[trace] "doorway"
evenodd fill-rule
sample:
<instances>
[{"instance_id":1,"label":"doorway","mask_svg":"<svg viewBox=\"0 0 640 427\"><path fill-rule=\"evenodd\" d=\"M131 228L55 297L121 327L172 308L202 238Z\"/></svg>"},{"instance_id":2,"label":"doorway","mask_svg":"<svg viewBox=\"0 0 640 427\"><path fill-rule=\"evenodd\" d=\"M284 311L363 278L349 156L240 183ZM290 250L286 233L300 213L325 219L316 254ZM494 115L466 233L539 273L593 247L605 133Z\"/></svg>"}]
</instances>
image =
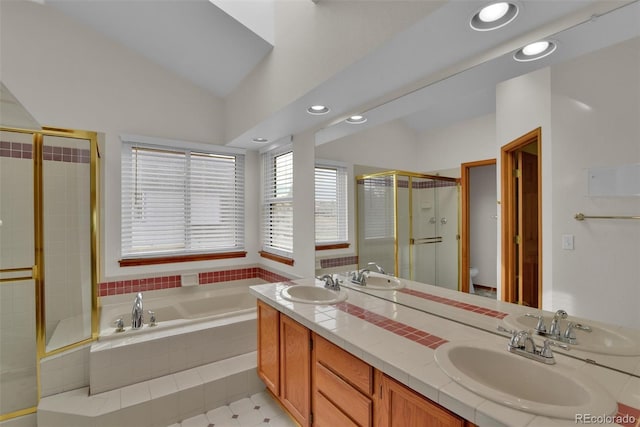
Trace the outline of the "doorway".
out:
<instances>
[{"instance_id":1,"label":"doorway","mask_svg":"<svg viewBox=\"0 0 640 427\"><path fill-rule=\"evenodd\" d=\"M497 263L497 228L496 201L497 197L496 186L496 159L489 159L461 164L461 253L460 272L461 282L460 291L467 293L475 293L495 298L497 283L496 267ZM472 278L470 273L472 268L477 276Z\"/></svg>"},{"instance_id":2,"label":"doorway","mask_svg":"<svg viewBox=\"0 0 640 427\"><path fill-rule=\"evenodd\" d=\"M542 297L542 286L540 282L542 275L541 197L541 129L537 128L502 147L501 152L502 224L502 300L536 308L540 308Z\"/></svg>"}]
</instances>

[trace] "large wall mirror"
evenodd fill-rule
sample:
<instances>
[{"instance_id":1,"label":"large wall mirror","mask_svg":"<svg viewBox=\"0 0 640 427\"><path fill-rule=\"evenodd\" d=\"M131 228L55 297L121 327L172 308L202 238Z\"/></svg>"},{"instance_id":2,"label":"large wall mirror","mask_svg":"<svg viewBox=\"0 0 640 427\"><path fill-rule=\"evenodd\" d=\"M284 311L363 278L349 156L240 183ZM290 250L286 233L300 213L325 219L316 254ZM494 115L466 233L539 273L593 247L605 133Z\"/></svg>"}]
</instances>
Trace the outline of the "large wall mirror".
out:
<instances>
[{"instance_id":1,"label":"large wall mirror","mask_svg":"<svg viewBox=\"0 0 640 427\"><path fill-rule=\"evenodd\" d=\"M548 312L563 309L572 315L606 325L612 339L620 339L620 345L640 349L640 221L631 219L598 219L576 220L574 215L631 217L640 215L640 196L589 196L588 170L601 167L623 167L640 161L640 2L632 2L596 18L548 36L558 46L556 52L541 60L524 63L514 61L513 52L497 57L389 102L363 112L371 120L361 125L338 122L316 133L316 158L342 162L351 166L355 177L386 171L410 171L414 173L460 178L461 165L469 165L484 189L471 192L474 198L481 196L486 202L469 215L477 222L471 247L478 247L469 267L476 267L475 280L488 289L495 287L495 294L488 292L489 297L502 300L500 227L501 221L501 147L538 128L541 134L540 145L534 150L541 164L540 307ZM614 355L572 350L568 354L590 360L640 377L640 352ZM358 256L360 267L374 260L371 249L358 240L354 231L351 248L329 253L317 252L317 258ZM432 201L420 200L415 206L427 222L441 220ZM397 292L388 293L369 291L377 296L426 310L412 299ZM442 269L453 267L460 273L460 258L441 257ZM400 267L393 273L418 281L417 273ZM452 309L437 314L464 322ZM353 222L356 229L364 227L360 211ZM355 188L350 205L355 211L359 194ZM482 326L495 332L496 320ZM457 289L466 290L458 280ZM523 306L522 313L533 310Z\"/></svg>"}]
</instances>

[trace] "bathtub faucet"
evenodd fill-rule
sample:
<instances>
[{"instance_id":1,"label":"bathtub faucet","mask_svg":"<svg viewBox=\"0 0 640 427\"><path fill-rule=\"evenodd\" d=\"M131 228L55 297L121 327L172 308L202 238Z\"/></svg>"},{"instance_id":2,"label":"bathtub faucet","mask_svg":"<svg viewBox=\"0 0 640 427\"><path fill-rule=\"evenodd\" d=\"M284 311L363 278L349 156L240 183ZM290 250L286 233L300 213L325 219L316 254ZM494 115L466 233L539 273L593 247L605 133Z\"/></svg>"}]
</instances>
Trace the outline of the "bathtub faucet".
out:
<instances>
[{"instance_id":1,"label":"bathtub faucet","mask_svg":"<svg viewBox=\"0 0 640 427\"><path fill-rule=\"evenodd\" d=\"M144 313L143 309L142 292L138 292L133 304L132 313L132 329L140 329L143 325L143 313Z\"/></svg>"}]
</instances>

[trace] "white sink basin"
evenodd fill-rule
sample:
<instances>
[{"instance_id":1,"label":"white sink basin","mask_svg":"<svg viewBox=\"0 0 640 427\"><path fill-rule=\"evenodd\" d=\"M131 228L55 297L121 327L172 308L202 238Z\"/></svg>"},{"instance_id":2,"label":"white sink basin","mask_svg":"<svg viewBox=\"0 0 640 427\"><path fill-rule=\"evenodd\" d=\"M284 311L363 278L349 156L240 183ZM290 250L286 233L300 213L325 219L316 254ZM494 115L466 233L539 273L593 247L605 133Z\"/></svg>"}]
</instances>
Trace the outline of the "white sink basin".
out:
<instances>
[{"instance_id":1,"label":"white sink basin","mask_svg":"<svg viewBox=\"0 0 640 427\"><path fill-rule=\"evenodd\" d=\"M302 285L295 285L282 289L281 296L285 299L290 301L314 304L333 304L347 300L347 295L345 291L333 291L320 286Z\"/></svg>"},{"instance_id":2,"label":"white sink basin","mask_svg":"<svg viewBox=\"0 0 640 427\"><path fill-rule=\"evenodd\" d=\"M585 375L565 365L548 365L508 352L505 346L499 349L481 342L456 343L450 342L439 347L435 353L436 362L445 373L460 385L489 400L520 410L535 414L558 418L575 420L576 414L616 414L617 404L613 397L601 386Z\"/></svg>"},{"instance_id":3,"label":"white sink basin","mask_svg":"<svg viewBox=\"0 0 640 427\"><path fill-rule=\"evenodd\" d=\"M576 343L570 346L575 349L602 354L625 356L640 356L640 336L630 336L621 331L603 326L593 324L589 322L585 322L592 330L591 332L575 329ZM503 319L504 323L511 329L524 330L534 330L537 323L537 318L520 315L509 315ZM566 330L567 324L571 319L559 321L561 331ZM547 329L551 323L552 315L544 318Z\"/></svg>"},{"instance_id":4,"label":"white sink basin","mask_svg":"<svg viewBox=\"0 0 640 427\"><path fill-rule=\"evenodd\" d=\"M369 272L366 281L366 285L363 287L373 290L394 290L399 289L404 287L404 283L400 279L396 277L375 272ZM358 286L362 286L357 283L351 282Z\"/></svg>"}]
</instances>

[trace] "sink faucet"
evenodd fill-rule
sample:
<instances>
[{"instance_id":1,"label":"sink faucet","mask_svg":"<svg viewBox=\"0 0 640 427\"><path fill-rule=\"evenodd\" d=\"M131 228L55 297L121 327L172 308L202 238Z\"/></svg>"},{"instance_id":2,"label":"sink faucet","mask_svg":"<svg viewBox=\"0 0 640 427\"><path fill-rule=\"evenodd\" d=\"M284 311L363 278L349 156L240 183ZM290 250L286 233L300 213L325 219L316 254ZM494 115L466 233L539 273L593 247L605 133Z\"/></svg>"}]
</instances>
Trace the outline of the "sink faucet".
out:
<instances>
[{"instance_id":1,"label":"sink faucet","mask_svg":"<svg viewBox=\"0 0 640 427\"><path fill-rule=\"evenodd\" d=\"M566 319L568 315L566 311L562 310L557 310L551 323L549 331L549 335L553 337L560 337L560 333L559 320L562 319Z\"/></svg>"},{"instance_id":2,"label":"sink faucet","mask_svg":"<svg viewBox=\"0 0 640 427\"><path fill-rule=\"evenodd\" d=\"M366 268L363 268L363 269L353 272L351 280L352 283L357 284L362 286L366 286L366 281L367 277L370 272L370 270Z\"/></svg>"},{"instance_id":3,"label":"sink faucet","mask_svg":"<svg viewBox=\"0 0 640 427\"><path fill-rule=\"evenodd\" d=\"M555 341L571 344L577 344L577 340L575 332L576 329L591 333L591 329L589 326L574 322L568 322L565 330L563 333L560 326L560 320L567 319L568 316L566 311L561 309L562 310L557 310L550 324L548 332L544 323L544 316L528 313L524 316L531 317L539 319L535 328L535 333L542 336L547 337Z\"/></svg>"},{"instance_id":4,"label":"sink faucet","mask_svg":"<svg viewBox=\"0 0 640 427\"><path fill-rule=\"evenodd\" d=\"M386 274L386 273L383 268L376 263L374 262L369 262L367 265L370 267L374 267L378 272L382 274Z\"/></svg>"},{"instance_id":5,"label":"sink faucet","mask_svg":"<svg viewBox=\"0 0 640 427\"><path fill-rule=\"evenodd\" d=\"M140 329L143 325L143 313L144 313L143 309L142 292L138 292L133 304L132 313L132 329Z\"/></svg>"},{"instance_id":6,"label":"sink faucet","mask_svg":"<svg viewBox=\"0 0 640 427\"><path fill-rule=\"evenodd\" d=\"M338 278L334 279L333 275L328 274L326 274L322 276L317 279L326 281L324 287L331 290L338 291L340 290L340 283Z\"/></svg>"},{"instance_id":7,"label":"sink faucet","mask_svg":"<svg viewBox=\"0 0 640 427\"><path fill-rule=\"evenodd\" d=\"M508 345L508 351L525 357L537 361L547 364L555 364L555 359L551 350L552 341L545 340L543 346L538 347L535 343L533 339L527 331L511 331L512 335Z\"/></svg>"}]
</instances>

